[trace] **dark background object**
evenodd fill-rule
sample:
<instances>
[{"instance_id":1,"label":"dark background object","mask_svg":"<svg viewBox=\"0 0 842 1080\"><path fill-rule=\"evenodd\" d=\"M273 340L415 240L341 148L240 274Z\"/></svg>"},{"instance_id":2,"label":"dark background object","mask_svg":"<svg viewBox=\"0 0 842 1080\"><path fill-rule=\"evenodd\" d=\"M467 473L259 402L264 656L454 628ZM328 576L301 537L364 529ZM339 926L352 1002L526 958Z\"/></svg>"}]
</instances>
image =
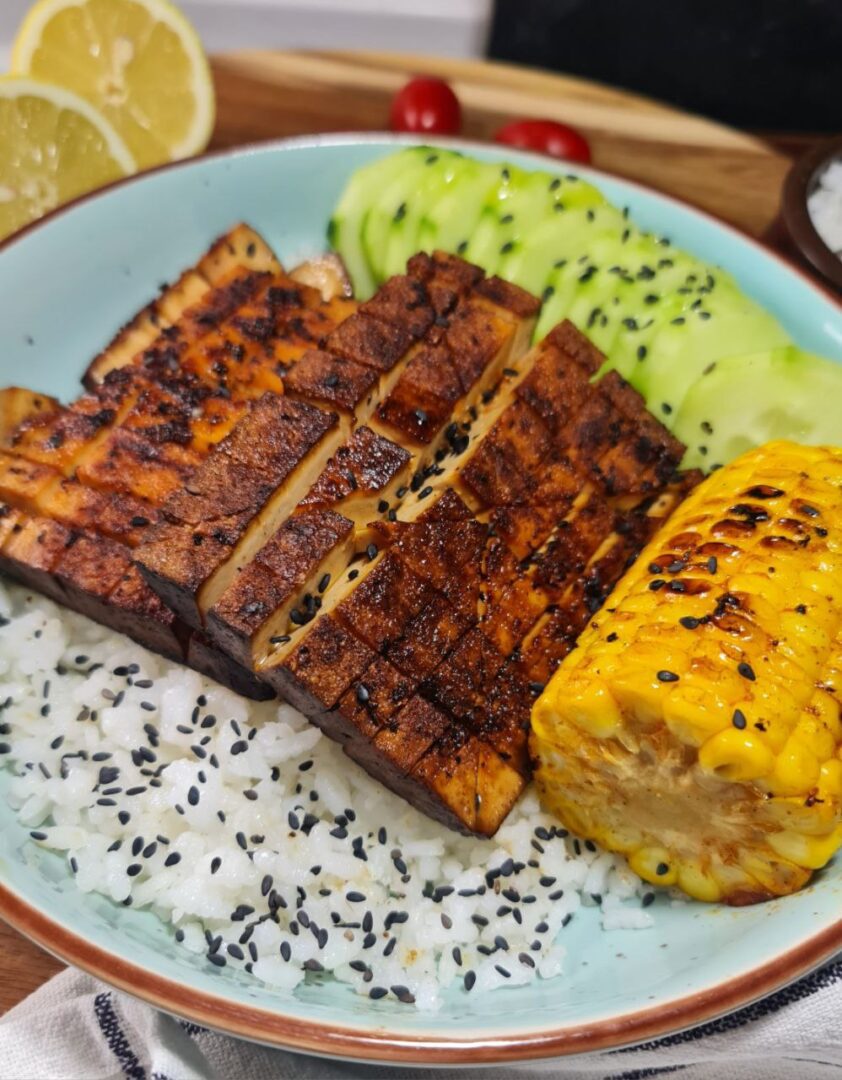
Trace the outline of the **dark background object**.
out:
<instances>
[{"instance_id":1,"label":"dark background object","mask_svg":"<svg viewBox=\"0 0 842 1080\"><path fill-rule=\"evenodd\" d=\"M627 88L737 126L757 130L820 132L842 130L842 0L595 0L497 0L489 54L496 59L538 66Z\"/></svg>"}]
</instances>

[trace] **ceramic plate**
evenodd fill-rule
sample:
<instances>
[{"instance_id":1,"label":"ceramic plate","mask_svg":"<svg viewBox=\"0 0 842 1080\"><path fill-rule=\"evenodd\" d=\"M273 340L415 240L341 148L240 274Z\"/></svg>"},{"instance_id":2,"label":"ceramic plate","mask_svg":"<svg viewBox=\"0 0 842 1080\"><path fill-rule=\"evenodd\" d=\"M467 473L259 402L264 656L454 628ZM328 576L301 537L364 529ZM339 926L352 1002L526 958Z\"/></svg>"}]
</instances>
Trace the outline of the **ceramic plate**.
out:
<instances>
[{"instance_id":1,"label":"ceramic plate","mask_svg":"<svg viewBox=\"0 0 842 1080\"><path fill-rule=\"evenodd\" d=\"M154 917L75 890L63 860L35 848L2 799L9 775L0 773L0 915L61 958L184 1018L260 1041L349 1058L423 1063L473 1063L546 1057L627 1044L694 1024L756 999L828 959L842 946L842 859L818 875L810 887L785 900L742 909L658 900L654 929L601 933L596 909L584 909L566 938L566 973L560 978L480 996L454 991L441 1013L430 1017L394 1002L365 1000L340 984L304 985L291 994L273 990L173 946L170 932ZM287 265L324 248L327 218L352 169L394 149L395 139L352 137L278 143L190 162L126 182L57 214L7 244L0 258L0 383L22 383L65 398L75 397L82 368L126 319L147 302L161 281L172 279L220 233L241 219L262 232ZM588 169L581 169L613 202L628 206L635 221L733 272L745 290L777 315L799 344L842 362L842 308L817 286L739 232L670 198ZM553 170L550 160L506 151L508 161ZM486 159L500 159L500 148L453 144Z\"/></svg>"}]
</instances>

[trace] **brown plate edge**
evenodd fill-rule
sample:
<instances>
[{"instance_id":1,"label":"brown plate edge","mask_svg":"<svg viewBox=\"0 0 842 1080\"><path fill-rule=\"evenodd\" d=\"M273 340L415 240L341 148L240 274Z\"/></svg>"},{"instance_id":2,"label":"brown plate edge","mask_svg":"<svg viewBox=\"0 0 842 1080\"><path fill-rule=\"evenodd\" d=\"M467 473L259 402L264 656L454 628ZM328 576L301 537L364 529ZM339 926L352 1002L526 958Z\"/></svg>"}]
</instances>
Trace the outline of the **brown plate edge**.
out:
<instances>
[{"instance_id":1,"label":"brown plate edge","mask_svg":"<svg viewBox=\"0 0 842 1080\"><path fill-rule=\"evenodd\" d=\"M624 1047L698 1025L746 1005L794 981L842 951L842 919L779 957L718 985L662 1005L587 1024L502 1037L452 1038L391 1034L384 1027L370 1032L314 1021L302 1020L264 1009L238 1004L202 991L188 989L170 979L152 973L77 936L30 905L0 883L0 916L12 927L65 962L165 1012L250 1041L303 1052L366 1061L432 1065L499 1063L543 1059Z\"/></svg>"}]
</instances>

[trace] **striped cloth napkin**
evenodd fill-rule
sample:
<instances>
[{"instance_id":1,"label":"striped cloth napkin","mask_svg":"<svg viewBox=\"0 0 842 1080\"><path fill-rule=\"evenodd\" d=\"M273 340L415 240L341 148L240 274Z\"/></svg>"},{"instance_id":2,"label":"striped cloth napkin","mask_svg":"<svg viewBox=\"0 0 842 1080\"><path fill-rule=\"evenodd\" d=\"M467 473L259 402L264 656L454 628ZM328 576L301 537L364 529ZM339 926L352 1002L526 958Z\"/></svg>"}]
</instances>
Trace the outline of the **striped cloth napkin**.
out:
<instances>
[{"instance_id":1,"label":"striped cloth napkin","mask_svg":"<svg viewBox=\"0 0 842 1080\"><path fill-rule=\"evenodd\" d=\"M274 1050L237 1040L167 1016L74 970L62 972L0 1020L0 1080L237 1080L467 1080L509 1080L513 1078L553 1077L568 1080L634 1080L671 1075L686 1080L823 1080L842 1075L842 960L837 960L782 991L726 1017L679 1034L628 1049L531 1064L464 1071L457 1069L410 1069L339 1062Z\"/></svg>"}]
</instances>

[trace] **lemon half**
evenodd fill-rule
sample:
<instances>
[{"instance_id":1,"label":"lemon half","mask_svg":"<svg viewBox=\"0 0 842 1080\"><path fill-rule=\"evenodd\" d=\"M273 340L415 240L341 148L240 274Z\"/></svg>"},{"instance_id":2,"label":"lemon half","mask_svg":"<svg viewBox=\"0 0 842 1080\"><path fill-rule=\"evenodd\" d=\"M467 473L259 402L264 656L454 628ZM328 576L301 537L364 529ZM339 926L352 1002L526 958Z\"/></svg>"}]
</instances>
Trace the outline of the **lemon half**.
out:
<instances>
[{"instance_id":1,"label":"lemon half","mask_svg":"<svg viewBox=\"0 0 842 1080\"><path fill-rule=\"evenodd\" d=\"M140 169L197 153L208 144L214 120L214 90L207 59L194 28L169 0L39 0L27 14L12 48L12 72L61 86L83 97L100 112L123 139Z\"/></svg>"},{"instance_id":2,"label":"lemon half","mask_svg":"<svg viewBox=\"0 0 842 1080\"><path fill-rule=\"evenodd\" d=\"M133 157L120 136L102 116L84 100L62 88L28 79L1 77L0 82L0 237L7 235L62 203L135 171Z\"/></svg>"}]
</instances>

